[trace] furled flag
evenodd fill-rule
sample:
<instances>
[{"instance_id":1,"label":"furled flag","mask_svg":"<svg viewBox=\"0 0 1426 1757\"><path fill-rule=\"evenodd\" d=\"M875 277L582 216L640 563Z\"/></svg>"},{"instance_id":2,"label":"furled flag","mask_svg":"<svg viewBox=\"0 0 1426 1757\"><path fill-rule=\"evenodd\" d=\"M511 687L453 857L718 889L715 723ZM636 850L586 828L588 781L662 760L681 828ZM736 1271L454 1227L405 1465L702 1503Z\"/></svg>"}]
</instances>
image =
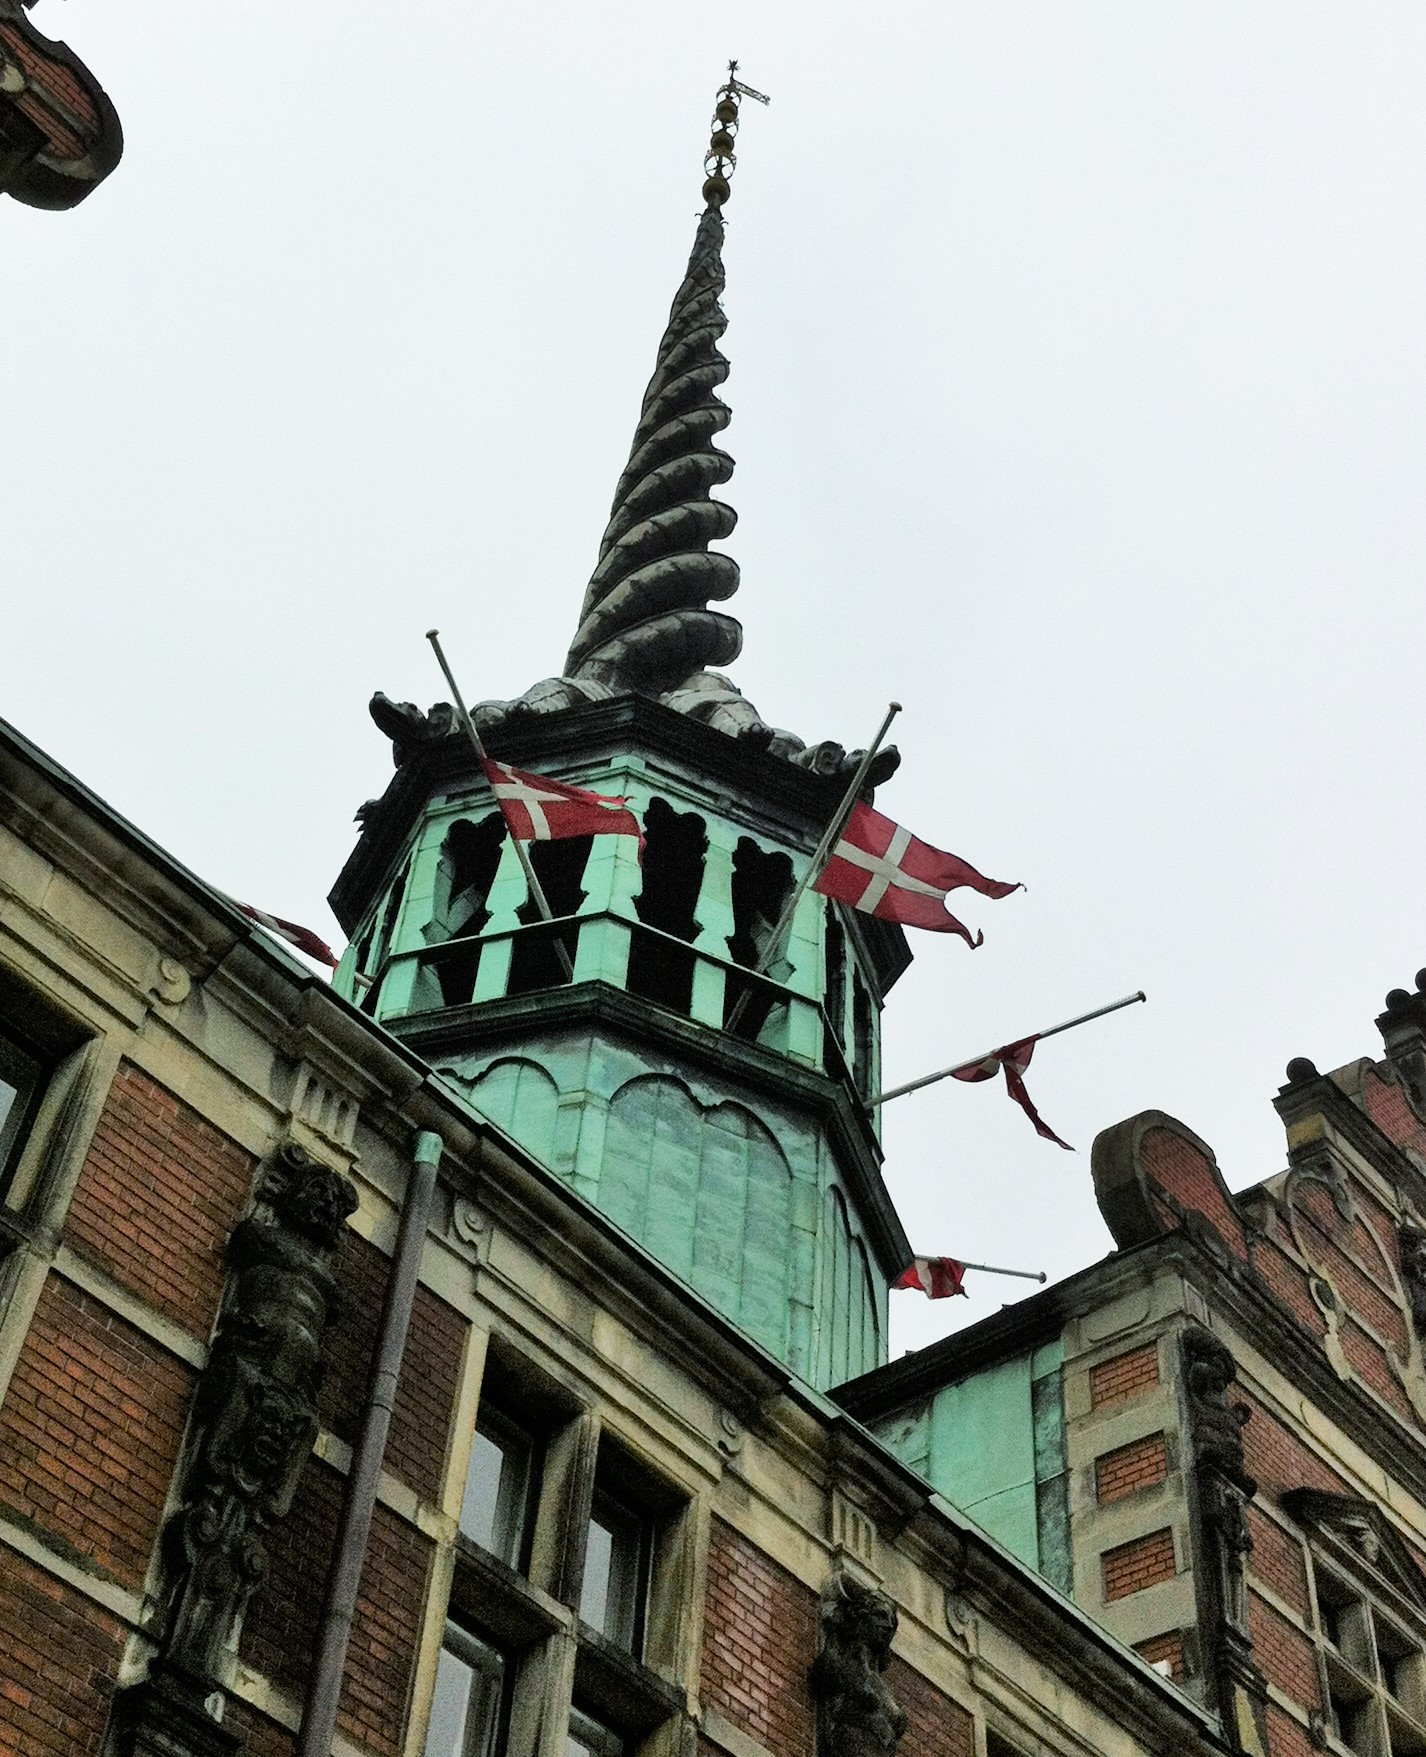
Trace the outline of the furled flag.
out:
<instances>
[{"instance_id":1,"label":"furled flag","mask_svg":"<svg viewBox=\"0 0 1426 1757\"><path fill-rule=\"evenodd\" d=\"M1030 1098L1022 1076L1030 1062L1034 1045L1039 1039L1038 1034L1002 1047L979 1061L954 1070L952 1077L968 1083L976 1083L992 1079L1003 1069L1009 1095L1018 1103L1042 1138L1055 1142L1067 1150L1075 1150L1044 1123Z\"/></svg>"},{"instance_id":2,"label":"furled flag","mask_svg":"<svg viewBox=\"0 0 1426 1757\"><path fill-rule=\"evenodd\" d=\"M336 969L340 960L325 942L311 930L238 901L236 906L244 915L314 959Z\"/></svg>"},{"instance_id":3,"label":"furled flag","mask_svg":"<svg viewBox=\"0 0 1426 1757\"><path fill-rule=\"evenodd\" d=\"M945 897L950 890L968 886L991 898L1001 899L1021 886L988 879L959 857L933 848L864 803L858 802L813 889L878 918L935 931L959 933L974 950L984 935L975 936L945 908Z\"/></svg>"},{"instance_id":4,"label":"furled flag","mask_svg":"<svg viewBox=\"0 0 1426 1757\"><path fill-rule=\"evenodd\" d=\"M643 837L639 822L623 797L605 796L483 758L484 771L514 839L542 841L601 834L631 835L638 838L642 857Z\"/></svg>"},{"instance_id":5,"label":"furled flag","mask_svg":"<svg viewBox=\"0 0 1426 1757\"><path fill-rule=\"evenodd\" d=\"M911 1264L891 1286L895 1289L920 1289L932 1300L959 1295L967 1297L962 1283L966 1265L948 1257L916 1257Z\"/></svg>"}]
</instances>

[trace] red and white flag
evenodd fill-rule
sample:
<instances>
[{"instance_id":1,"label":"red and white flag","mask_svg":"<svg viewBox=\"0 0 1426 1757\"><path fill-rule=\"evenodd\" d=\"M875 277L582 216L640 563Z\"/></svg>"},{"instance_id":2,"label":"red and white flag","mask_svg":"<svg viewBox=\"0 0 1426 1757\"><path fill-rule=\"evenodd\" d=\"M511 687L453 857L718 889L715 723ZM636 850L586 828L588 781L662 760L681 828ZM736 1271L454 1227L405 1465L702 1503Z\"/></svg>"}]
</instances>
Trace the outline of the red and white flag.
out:
<instances>
[{"instance_id":1,"label":"red and white flag","mask_svg":"<svg viewBox=\"0 0 1426 1757\"><path fill-rule=\"evenodd\" d=\"M236 906L244 915L314 959L336 969L340 960L325 942L311 930L238 901Z\"/></svg>"},{"instance_id":2,"label":"red and white flag","mask_svg":"<svg viewBox=\"0 0 1426 1757\"><path fill-rule=\"evenodd\" d=\"M918 1289L932 1300L959 1295L967 1297L963 1285L964 1263L948 1257L916 1257L911 1264L891 1286L895 1289Z\"/></svg>"},{"instance_id":3,"label":"red and white flag","mask_svg":"<svg viewBox=\"0 0 1426 1757\"><path fill-rule=\"evenodd\" d=\"M1044 1123L1030 1097L1024 1083L1023 1075L1030 1062L1034 1045L1040 1040L1037 1034L1001 1048L977 1062L955 1070L951 1077L969 1083L976 1083L992 1079L1003 1069L1009 1094L1022 1109L1042 1138L1055 1142L1067 1150L1075 1150Z\"/></svg>"},{"instance_id":4,"label":"red and white flag","mask_svg":"<svg viewBox=\"0 0 1426 1757\"><path fill-rule=\"evenodd\" d=\"M988 879L959 857L933 848L864 803L858 802L813 889L878 918L935 931L959 933L973 949L981 943L983 935L975 936L945 908L945 897L950 890L967 886L990 898L1001 899L1021 886Z\"/></svg>"},{"instance_id":5,"label":"red and white flag","mask_svg":"<svg viewBox=\"0 0 1426 1757\"><path fill-rule=\"evenodd\" d=\"M638 838L642 855L643 837L639 822L623 797L604 796L484 758L483 768L513 838L520 840L545 841L599 834L631 835Z\"/></svg>"}]
</instances>

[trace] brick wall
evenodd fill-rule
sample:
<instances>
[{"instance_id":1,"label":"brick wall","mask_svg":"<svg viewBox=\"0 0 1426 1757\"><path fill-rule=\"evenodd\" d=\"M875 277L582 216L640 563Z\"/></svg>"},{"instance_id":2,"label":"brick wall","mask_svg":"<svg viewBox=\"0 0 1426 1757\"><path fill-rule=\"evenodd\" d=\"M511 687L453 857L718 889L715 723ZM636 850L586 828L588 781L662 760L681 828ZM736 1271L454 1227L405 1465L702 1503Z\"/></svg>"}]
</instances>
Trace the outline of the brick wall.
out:
<instances>
[{"instance_id":1,"label":"brick wall","mask_svg":"<svg viewBox=\"0 0 1426 1757\"><path fill-rule=\"evenodd\" d=\"M708 1583L700 1691L703 1702L780 1757L814 1757L814 1719L808 1676L816 1654L818 1597L722 1521L712 1521L708 1563Z\"/></svg>"},{"instance_id":2,"label":"brick wall","mask_svg":"<svg viewBox=\"0 0 1426 1757\"><path fill-rule=\"evenodd\" d=\"M39 1528L58 1550L135 1589L142 1585L181 1440L191 1384L190 1371L130 1325L56 1275L45 1284L0 1414L0 1506Z\"/></svg>"},{"instance_id":3,"label":"brick wall","mask_svg":"<svg viewBox=\"0 0 1426 1757\"><path fill-rule=\"evenodd\" d=\"M908 1716L908 1725L900 1749L910 1757L974 1757L974 1725L970 1713L945 1695L899 1658L893 1657L886 1673L886 1681L891 1692Z\"/></svg>"},{"instance_id":4,"label":"brick wall","mask_svg":"<svg viewBox=\"0 0 1426 1757\"><path fill-rule=\"evenodd\" d=\"M1251 1418L1243 1430L1245 1463L1248 1471L1258 1482L1260 1498L1277 1502L1285 1492L1302 1487L1333 1493L1352 1493L1352 1489L1330 1469L1321 1457L1290 1432L1241 1385L1233 1386L1233 1401L1245 1403L1251 1411Z\"/></svg>"},{"instance_id":5,"label":"brick wall","mask_svg":"<svg viewBox=\"0 0 1426 1757\"><path fill-rule=\"evenodd\" d=\"M118 1622L7 1547L0 1545L0 1653L4 1660L4 1675L0 1679L0 1752L28 1757L97 1757L126 1632Z\"/></svg>"},{"instance_id":6,"label":"brick wall","mask_svg":"<svg viewBox=\"0 0 1426 1757\"><path fill-rule=\"evenodd\" d=\"M1094 1408L1132 1397L1160 1381L1157 1343L1149 1343L1100 1363L1091 1371L1091 1400Z\"/></svg>"},{"instance_id":7,"label":"brick wall","mask_svg":"<svg viewBox=\"0 0 1426 1757\"><path fill-rule=\"evenodd\" d=\"M1174 1630L1156 1636L1135 1645L1134 1649L1148 1664L1157 1665L1167 1661L1170 1667L1170 1676L1176 1679L1183 1675L1184 1665L1181 1632Z\"/></svg>"},{"instance_id":8,"label":"brick wall","mask_svg":"<svg viewBox=\"0 0 1426 1757\"><path fill-rule=\"evenodd\" d=\"M1106 1551L1101 1557L1105 1601L1111 1602L1175 1577L1175 1560L1172 1530L1165 1528Z\"/></svg>"},{"instance_id":9,"label":"brick wall","mask_svg":"<svg viewBox=\"0 0 1426 1757\"><path fill-rule=\"evenodd\" d=\"M383 1506L377 1506L362 1575L338 1719L339 1729L376 1751L393 1754L399 1747L418 1645L432 1552L430 1541ZM344 1478L315 1458L308 1464L291 1514L273 1530L269 1542L269 1577L249 1611L240 1647L245 1662L300 1699L309 1678L317 1629L344 1493Z\"/></svg>"},{"instance_id":10,"label":"brick wall","mask_svg":"<svg viewBox=\"0 0 1426 1757\"><path fill-rule=\"evenodd\" d=\"M224 1279L224 1246L249 1194L255 1163L250 1155L132 1065L124 1064L113 1082L71 1203L64 1236L78 1254L97 1263L128 1289L205 1341L211 1331Z\"/></svg>"},{"instance_id":11,"label":"brick wall","mask_svg":"<svg viewBox=\"0 0 1426 1757\"><path fill-rule=\"evenodd\" d=\"M1254 1658L1270 1682L1306 1709L1316 1709L1319 1704L1318 1676L1314 1643L1256 1593L1248 1594L1249 1622Z\"/></svg>"},{"instance_id":12,"label":"brick wall","mask_svg":"<svg viewBox=\"0 0 1426 1757\"><path fill-rule=\"evenodd\" d=\"M1300 1614L1306 1616L1308 1607L1306 1569L1300 1544L1265 1516L1255 1505L1249 1504L1247 1511L1249 1530L1253 1545L1249 1561L1251 1571Z\"/></svg>"},{"instance_id":13,"label":"brick wall","mask_svg":"<svg viewBox=\"0 0 1426 1757\"><path fill-rule=\"evenodd\" d=\"M1167 1475L1167 1452L1164 1432L1158 1432L1129 1443L1099 1457L1095 1464L1096 1493L1099 1503L1109 1503L1120 1500L1142 1489L1163 1482Z\"/></svg>"},{"instance_id":14,"label":"brick wall","mask_svg":"<svg viewBox=\"0 0 1426 1757\"><path fill-rule=\"evenodd\" d=\"M1272 1757L1321 1757L1322 1745L1311 1738L1303 1726L1270 1702L1267 1711L1268 1746Z\"/></svg>"},{"instance_id":15,"label":"brick wall","mask_svg":"<svg viewBox=\"0 0 1426 1757\"><path fill-rule=\"evenodd\" d=\"M1217 1230L1230 1250L1245 1258L1247 1253L1242 1225L1212 1161L1175 1131L1152 1127L1143 1133L1138 1156L1145 1173L1187 1210L1200 1212Z\"/></svg>"},{"instance_id":16,"label":"brick wall","mask_svg":"<svg viewBox=\"0 0 1426 1757\"><path fill-rule=\"evenodd\" d=\"M456 1312L424 1287L418 1287L388 1440L385 1467L431 1499L439 1492L458 1383L466 1323ZM344 1238L337 1267L340 1300L335 1323L328 1336L329 1366L320 1401L323 1424L349 1443L355 1443L364 1408L367 1378L375 1349L390 1262L373 1244L349 1230Z\"/></svg>"}]
</instances>

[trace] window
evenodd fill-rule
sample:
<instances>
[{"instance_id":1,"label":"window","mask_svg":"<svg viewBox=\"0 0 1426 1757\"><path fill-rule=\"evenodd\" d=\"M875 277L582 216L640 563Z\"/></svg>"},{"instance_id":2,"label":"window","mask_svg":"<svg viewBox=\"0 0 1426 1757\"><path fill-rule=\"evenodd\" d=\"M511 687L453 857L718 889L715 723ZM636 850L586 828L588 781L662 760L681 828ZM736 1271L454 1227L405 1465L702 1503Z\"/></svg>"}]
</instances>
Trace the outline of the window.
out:
<instances>
[{"instance_id":1,"label":"window","mask_svg":"<svg viewBox=\"0 0 1426 1757\"><path fill-rule=\"evenodd\" d=\"M481 934L491 918L487 902L499 868L505 833L504 819L497 811L477 821L462 819L453 823L443 842L432 903L432 916L423 933L429 944L462 939L470 942L431 962L439 990L440 1006L467 1005L473 998L482 947L473 937Z\"/></svg>"},{"instance_id":2,"label":"window","mask_svg":"<svg viewBox=\"0 0 1426 1757\"><path fill-rule=\"evenodd\" d=\"M627 978L628 990L687 1014L691 1009L696 958L691 943L701 930L695 914L702 885L707 842L705 821L695 813L678 813L663 799L653 798L646 811L642 888L633 905L641 923L657 932L633 932Z\"/></svg>"},{"instance_id":3,"label":"window","mask_svg":"<svg viewBox=\"0 0 1426 1757\"><path fill-rule=\"evenodd\" d=\"M453 1621L449 1621L439 1660L424 1757L495 1757L503 1747L508 1711L509 1666L503 1653Z\"/></svg>"},{"instance_id":4,"label":"window","mask_svg":"<svg viewBox=\"0 0 1426 1757\"><path fill-rule=\"evenodd\" d=\"M0 969L0 1258L25 1232L23 1217L43 1189L46 1159L50 1144L58 1139L57 1126L81 1078L86 1036L79 1027L56 1015L31 989Z\"/></svg>"},{"instance_id":5,"label":"window","mask_svg":"<svg viewBox=\"0 0 1426 1757\"><path fill-rule=\"evenodd\" d=\"M538 907L532 896L517 911L518 920L529 929L515 937L507 990L512 996L569 982L557 948L562 944L572 967L576 955L579 924L570 920L561 925L542 925ZM581 883L593 842L593 837L573 837L550 841L536 841L529 844L530 859L556 923L576 915L586 896Z\"/></svg>"},{"instance_id":6,"label":"window","mask_svg":"<svg viewBox=\"0 0 1426 1757\"><path fill-rule=\"evenodd\" d=\"M35 1118L48 1070L48 1061L33 1047L0 1028L0 1196L8 1201L23 1146Z\"/></svg>"},{"instance_id":7,"label":"window","mask_svg":"<svg viewBox=\"0 0 1426 1757\"><path fill-rule=\"evenodd\" d=\"M749 837L740 838L734 853L731 892L735 931L726 940L733 961L753 969L761 959L793 884L792 862L785 853L764 851ZM725 1029L746 992L751 988L751 997L744 1006L737 1024L737 1036L756 1040L780 998L775 988L729 975L725 993ZM777 959L767 974L775 981L782 981L792 968L784 956Z\"/></svg>"},{"instance_id":8,"label":"window","mask_svg":"<svg viewBox=\"0 0 1426 1757\"><path fill-rule=\"evenodd\" d=\"M622 1504L606 1491L596 1489L588 1528L579 1612L582 1621L619 1647L637 1655L642 1651L643 1624L652 1551L652 1524L644 1515Z\"/></svg>"},{"instance_id":9,"label":"window","mask_svg":"<svg viewBox=\"0 0 1426 1757\"><path fill-rule=\"evenodd\" d=\"M526 1542L531 1526L531 1498L535 1483L536 1443L533 1436L492 1408L483 1408L477 1420L459 1523L460 1532L513 1569L522 1570L526 1564Z\"/></svg>"},{"instance_id":10,"label":"window","mask_svg":"<svg viewBox=\"0 0 1426 1757\"><path fill-rule=\"evenodd\" d=\"M1355 1583L1314 1559L1314 1580L1323 1671L1331 1729L1342 1745L1364 1757L1426 1757L1426 1696L1423 1691L1426 1656L1420 1636L1413 1635Z\"/></svg>"},{"instance_id":11,"label":"window","mask_svg":"<svg viewBox=\"0 0 1426 1757\"><path fill-rule=\"evenodd\" d=\"M495 1335L489 1342L455 1538L443 1638L437 1662L424 1757L527 1757L547 1727L566 1739L566 1757L628 1757L634 1745L688 1709L684 1691L667 1679L679 1669L679 1638L693 1567L687 1498L656 1473L561 1384L540 1372Z\"/></svg>"},{"instance_id":12,"label":"window","mask_svg":"<svg viewBox=\"0 0 1426 1757\"><path fill-rule=\"evenodd\" d=\"M566 1757L623 1757L626 1747L626 1738L577 1706L571 1709L566 1740Z\"/></svg>"}]
</instances>

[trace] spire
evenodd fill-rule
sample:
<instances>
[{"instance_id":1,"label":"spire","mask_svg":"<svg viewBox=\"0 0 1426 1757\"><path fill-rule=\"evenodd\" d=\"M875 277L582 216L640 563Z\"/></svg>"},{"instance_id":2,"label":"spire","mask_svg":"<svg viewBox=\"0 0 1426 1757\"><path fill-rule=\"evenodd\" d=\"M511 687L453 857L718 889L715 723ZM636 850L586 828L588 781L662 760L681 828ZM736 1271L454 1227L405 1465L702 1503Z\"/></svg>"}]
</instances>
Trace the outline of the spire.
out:
<instances>
[{"instance_id":1,"label":"spire","mask_svg":"<svg viewBox=\"0 0 1426 1757\"><path fill-rule=\"evenodd\" d=\"M733 508L709 498L711 488L731 478L734 460L712 442L731 417L716 391L730 370L718 344L727 323L719 301L724 285L722 208L729 196L740 96L768 100L737 81L734 61L716 104L702 190L705 203L684 280L676 294L643 405L628 463L620 479L565 670L566 677L591 679L617 691L666 692L709 665L727 665L740 651L743 630L735 618L708 608L709 602L726 600L738 589L739 569L731 557L708 552L709 542L729 536L737 520Z\"/></svg>"}]
</instances>

